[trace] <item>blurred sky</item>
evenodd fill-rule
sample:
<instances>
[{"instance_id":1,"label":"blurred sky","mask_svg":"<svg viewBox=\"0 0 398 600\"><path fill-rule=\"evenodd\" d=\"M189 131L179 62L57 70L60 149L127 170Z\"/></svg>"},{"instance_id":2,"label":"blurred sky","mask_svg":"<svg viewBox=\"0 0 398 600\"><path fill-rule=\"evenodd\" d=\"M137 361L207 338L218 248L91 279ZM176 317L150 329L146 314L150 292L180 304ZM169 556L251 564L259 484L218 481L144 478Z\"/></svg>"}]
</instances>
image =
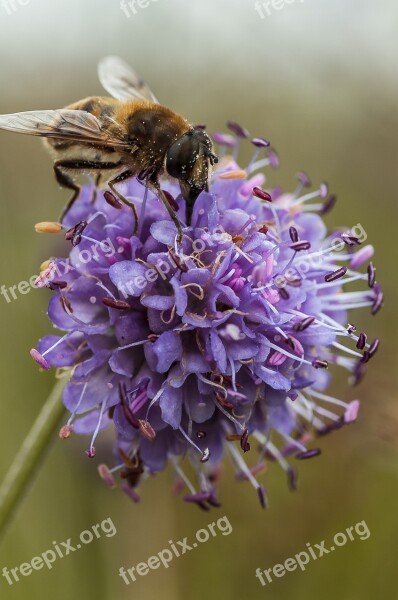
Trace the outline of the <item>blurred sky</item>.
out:
<instances>
[{"instance_id":1,"label":"blurred sky","mask_svg":"<svg viewBox=\"0 0 398 600\"><path fill-rule=\"evenodd\" d=\"M62 540L111 515L118 528L118 536L89 547L81 555L68 557L51 572L38 572L11 589L0 579L0 598L40 600L50 587L56 600L80 596L87 600L122 600L133 597L150 600L161 593L163 600L271 597L275 600L318 598L325 600L372 600L377 594L387 599L395 597L398 481L397 326L396 236L398 183L397 173L398 117L397 107L398 3L394 0L297 0L261 19L254 7L254 0L152 0L128 19L117 0L26 0L9 14L0 0L0 113L61 107L75 100L102 92L95 73L99 57L119 53L145 77L163 103L181 112L194 123L207 123L210 130L223 129L227 119L237 120L257 135L269 137L281 156L281 169L270 174L270 186L280 182L291 190L296 170L308 170L315 184L326 178L340 199L334 212L326 218L329 226L362 224L376 250L377 277L386 290L386 306L374 320L366 311L356 313L354 321L373 338L378 334L383 342L364 383L353 390L347 387L346 374L337 378L330 391L345 399L362 398L360 422L322 441L322 456L301 465L298 493L289 494L282 472L273 464L264 477L271 501L269 510L263 514L249 486L238 485L227 468L221 487L223 507L214 517L228 514L234 527L233 535L210 543L166 570L154 572L131 589L122 587L116 568L136 564L162 549L169 539L183 539L213 520L170 494L170 473L162 473L144 484L142 504L132 506L126 497L103 488L94 465L83 456L87 441L75 438L65 445L57 442L11 527L0 551L0 567L18 565L50 547L52 540ZM11 285L31 277L44 259L61 251L52 238L34 235L32 223L56 218L69 195L53 181L51 163L38 140L0 131L0 284ZM47 291L37 289L9 304L0 296L0 479L6 470L51 387L53 375L39 373L28 352L51 327L46 315ZM317 542L364 518L372 531L371 539L353 544L316 563L305 574L293 573L263 590L254 576L256 566L267 568L301 550L307 541ZM109 456L111 435L100 450L104 459Z\"/></svg>"}]
</instances>

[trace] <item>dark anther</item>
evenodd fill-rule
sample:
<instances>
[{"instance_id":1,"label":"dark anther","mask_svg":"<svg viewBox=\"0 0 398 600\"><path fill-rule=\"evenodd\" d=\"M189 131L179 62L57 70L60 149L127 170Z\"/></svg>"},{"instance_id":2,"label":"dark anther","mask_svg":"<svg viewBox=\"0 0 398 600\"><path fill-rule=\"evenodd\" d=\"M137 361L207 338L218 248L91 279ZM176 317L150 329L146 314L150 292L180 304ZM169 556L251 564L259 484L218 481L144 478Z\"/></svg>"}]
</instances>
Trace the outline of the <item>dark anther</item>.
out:
<instances>
[{"instance_id":1,"label":"dark anther","mask_svg":"<svg viewBox=\"0 0 398 600\"><path fill-rule=\"evenodd\" d=\"M295 456L296 458L301 460L304 459L308 459L317 456L321 454L321 450L318 448L314 448L316 449L313 449L305 451L299 453Z\"/></svg>"},{"instance_id":2,"label":"dark anther","mask_svg":"<svg viewBox=\"0 0 398 600\"><path fill-rule=\"evenodd\" d=\"M350 246L355 245L361 245L361 241L356 237L346 232L341 235L341 238L345 244Z\"/></svg>"},{"instance_id":3,"label":"dark anther","mask_svg":"<svg viewBox=\"0 0 398 600\"><path fill-rule=\"evenodd\" d=\"M375 280L376 270L372 262L370 262L367 268L368 278L368 284L370 288L373 288L375 284Z\"/></svg>"},{"instance_id":4,"label":"dark anther","mask_svg":"<svg viewBox=\"0 0 398 600\"><path fill-rule=\"evenodd\" d=\"M253 195L264 201L272 202L272 198L270 194L259 187L255 186L252 191Z\"/></svg>"},{"instance_id":5,"label":"dark anther","mask_svg":"<svg viewBox=\"0 0 398 600\"><path fill-rule=\"evenodd\" d=\"M256 138L252 139L251 143L255 146L258 147L268 147L270 146L270 142L265 139L260 137L261 138Z\"/></svg>"},{"instance_id":6,"label":"dark anther","mask_svg":"<svg viewBox=\"0 0 398 600\"><path fill-rule=\"evenodd\" d=\"M238 137L246 139L250 137L250 135L248 131L237 123L232 121L228 121L227 123L227 127Z\"/></svg>"},{"instance_id":7,"label":"dark anther","mask_svg":"<svg viewBox=\"0 0 398 600\"><path fill-rule=\"evenodd\" d=\"M289 229L289 234L292 242L296 243L299 239L298 233L296 228L292 226Z\"/></svg>"},{"instance_id":8,"label":"dark anther","mask_svg":"<svg viewBox=\"0 0 398 600\"><path fill-rule=\"evenodd\" d=\"M242 449L245 453L250 450L250 444L248 441L249 434L248 429L245 429L240 439L240 444Z\"/></svg>"},{"instance_id":9,"label":"dark anther","mask_svg":"<svg viewBox=\"0 0 398 600\"><path fill-rule=\"evenodd\" d=\"M326 201L320 211L320 214L324 215L330 212L334 207L338 198L335 195L331 195Z\"/></svg>"},{"instance_id":10,"label":"dark anther","mask_svg":"<svg viewBox=\"0 0 398 600\"><path fill-rule=\"evenodd\" d=\"M367 335L364 333L360 333L356 346L358 349L363 350L365 347L367 339Z\"/></svg>"},{"instance_id":11,"label":"dark anther","mask_svg":"<svg viewBox=\"0 0 398 600\"><path fill-rule=\"evenodd\" d=\"M290 490L293 491L297 490L297 485L298 473L297 469L294 468L289 466L287 473L288 485Z\"/></svg>"},{"instance_id":12,"label":"dark anther","mask_svg":"<svg viewBox=\"0 0 398 600\"><path fill-rule=\"evenodd\" d=\"M305 240L301 240L303 241L292 242L294 243L290 244L290 248L295 251L308 250L311 246L310 242Z\"/></svg>"},{"instance_id":13,"label":"dark anther","mask_svg":"<svg viewBox=\"0 0 398 600\"><path fill-rule=\"evenodd\" d=\"M111 206L116 209L120 209L123 207L123 203L117 198L117 196L108 190L104 192L104 198L107 203Z\"/></svg>"},{"instance_id":14,"label":"dark anther","mask_svg":"<svg viewBox=\"0 0 398 600\"><path fill-rule=\"evenodd\" d=\"M70 242L71 240L72 246L76 246L80 243L82 236L82 234L87 225L87 221L83 220L67 231L65 235L65 239Z\"/></svg>"},{"instance_id":15,"label":"dark anther","mask_svg":"<svg viewBox=\"0 0 398 600\"><path fill-rule=\"evenodd\" d=\"M312 366L317 369L324 368L328 368L328 363L326 360L316 359L312 361Z\"/></svg>"},{"instance_id":16,"label":"dark anther","mask_svg":"<svg viewBox=\"0 0 398 600\"><path fill-rule=\"evenodd\" d=\"M63 281L50 281L49 284L49 288L52 290L60 289L64 289L68 286L67 282Z\"/></svg>"},{"instance_id":17,"label":"dark anther","mask_svg":"<svg viewBox=\"0 0 398 600\"><path fill-rule=\"evenodd\" d=\"M368 350L369 356L370 358L374 356L378 350L380 343L379 339L375 339L370 346Z\"/></svg>"},{"instance_id":18,"label":"dark anther","mask_svg":"<svg viewBox=\"0 0 398 600\"><path fill-rule=\"evenodd\" d=\"M316 319L315 317L311 316L309 316L303 320L293 326L293 329L298 332L301 332L308 328Z\"/></svg>"},{"instance_id":19,"label":"dark anther","mask_svg":"<svg viewBox=\"0 0 398 600\"><path fill-rule=\"evenodd\" d=\"M375 284L374 288L376 292L376 297L372 306L371 313L373 315L375 315L380 309L382 307L384 296L380 286L376 285Z\"/></svg>"},{"instance_id":20,"label":"dark anther","mask_svg":"<svg viewBox=\"0 0 398 600\"><path fill-rule=\"evenodd\" d=\"M278 288L279 295L280 295L282 299L287 300L291 297L285 288Z\"/></svg>"},{"instance_id":21,"label":"dark anther","mask_svg":"<svg viewBox=\"0 0 398 600\"><path fill-rule=\"evenodd\" d=\"M265 509L266 507L266 494L264 489L263 486L260 485L257 489L257 491L260 503L262 508Z\"/></svg>"},{"instance_id":22,"label":"dark anther","mask_svg":"<svg viewBox=\"0 0 398 600\"><path fill-rule=\"evenodd\" d=\"M331 273L327 274L324 278L326 283L327 282L331 282L337 280L341 278L345 275L347 271L347 267L344 266Z\"/></svg>"},{"instance_id":23,"label":"dark anther","mask_svg":"<svg viewBox=\"0 0 398 600\"><path fill-rule=\"evenodd\" d=\"M122 300L118 300L106 297L102 299L102 303L108 307L120 310L130 310L131 306L126 302Z\"/></svg>"}]
</instances>

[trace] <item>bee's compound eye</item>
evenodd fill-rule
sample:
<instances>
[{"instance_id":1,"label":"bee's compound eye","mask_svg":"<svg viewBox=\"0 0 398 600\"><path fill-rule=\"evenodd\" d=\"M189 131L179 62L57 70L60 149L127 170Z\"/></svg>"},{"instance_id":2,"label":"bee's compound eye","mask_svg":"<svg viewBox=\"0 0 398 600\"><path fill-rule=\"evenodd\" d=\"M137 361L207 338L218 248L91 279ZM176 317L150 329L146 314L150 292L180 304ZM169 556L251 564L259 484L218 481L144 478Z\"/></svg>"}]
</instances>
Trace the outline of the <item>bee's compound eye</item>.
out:
<instances>
[{"instance_id":1,"label":"bee's compound eye","mask_svg":"<svg viewBox=\"0 0 398 600\"><path fill-rule=\"evenodd\" d=\"M198 157L199 149L199 142L195 135L190 134L186 134L174 142L167 152L166 161L166 170L170 176L180 179L185 179L189 177L190 173L193 168Z\"/></svg>"}]
</instances>

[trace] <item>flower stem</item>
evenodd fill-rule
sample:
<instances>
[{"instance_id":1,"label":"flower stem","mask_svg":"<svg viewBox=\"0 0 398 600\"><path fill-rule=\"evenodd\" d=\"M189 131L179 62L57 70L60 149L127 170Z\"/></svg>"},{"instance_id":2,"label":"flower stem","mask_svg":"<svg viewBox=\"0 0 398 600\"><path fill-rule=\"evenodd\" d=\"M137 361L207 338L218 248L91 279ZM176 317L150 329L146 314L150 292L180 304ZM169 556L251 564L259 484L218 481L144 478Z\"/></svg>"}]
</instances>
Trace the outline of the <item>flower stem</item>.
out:
<instances>
[{"instance_id":1,"label":"flower stem","mask_svg":"<svg viewBox=\"0 0 398 600\"><path fill-rule=\"evenodd\" d=\"M48 448L49 444L65 410L62 401L62 393L69 377L64 377L56 383L16 456L0 488L0 535L3 533L24 493L33 479Z\"/></svg>"}]
</instances>

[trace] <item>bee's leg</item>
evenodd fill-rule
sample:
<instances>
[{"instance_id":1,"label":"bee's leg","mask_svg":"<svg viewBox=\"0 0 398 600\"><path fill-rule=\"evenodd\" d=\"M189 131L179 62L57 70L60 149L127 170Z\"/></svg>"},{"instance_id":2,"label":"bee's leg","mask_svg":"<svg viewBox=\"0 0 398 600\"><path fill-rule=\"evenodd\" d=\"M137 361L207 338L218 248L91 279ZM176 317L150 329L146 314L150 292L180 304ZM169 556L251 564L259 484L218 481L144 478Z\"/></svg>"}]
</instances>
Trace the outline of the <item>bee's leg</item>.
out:
<instances>
[{"instance_id":1,"label":"bee's leg","mask_svg":"<svg viewBox=\"0 0 398 600\"><path fill-rule=\"evenodd\" d=\"M134 176L134 172L127 170L119 175L107 183L112 191L120 200L122 202L133 210L135 220L135 224L133 232L133 236L137 233L138 227L138 216L137 211L135 205L124 197L115 187L116 184L126 180Z\"/></svg>"},{"instance_id":2,"label":"bee's leg","mask_svg":"<svg viewBox=\"0 0 398 600\"><path fill-rule=\"evenodd\" d=\"M161 189L158 182L149 182L148 187L153 189L166 208L172 220L176 226L178 233L177 241L180 243L182 239L183 234L181 224L175 212L169 203L166 196Z\"/></svg>"},{"instance_id":3,"label":"bee's leg","mask_svg":"<svg viewBox=\"0 0 398 600\"><path fill-rule=\"evenodd\" d=\"M99 172L98 174L95 178L95 187L94 187L91 199L91 204L94 204L96 200L98 192L98 187L101 179L101 175Z\"/></svg>"},{"instance_id":4,"label":"bee's leg","mask_svg":"<svg viewBox=\"0 0 398 600\"><path fill-rule=\"evenodd\" d=\"M61 223L73 205L80 193L80 186L64 171L71 170L85 172L93 170L108 170L113 169L119 165L112 163L104 163L79 160L59 160L54 163L54 171L57 182L63 187L73 190L73 195L61 213L60 219Z\"/></svg>"},{"instance_id":5,"label":"bee's leg","mask_svg":"<svg viewBox=\"0 0 398 600\"><path fill-rule=\"evenodd\" d=\"M63 171L64 163L70 161L56 161L53 167L56 179L60 186L69 189L73 190L73 195L64 208L60 216L60 222L62 222L64 218L71 208L76 200L80 192L80 186L77 185L70 176Z\"/></svg>"}]
</instances>

